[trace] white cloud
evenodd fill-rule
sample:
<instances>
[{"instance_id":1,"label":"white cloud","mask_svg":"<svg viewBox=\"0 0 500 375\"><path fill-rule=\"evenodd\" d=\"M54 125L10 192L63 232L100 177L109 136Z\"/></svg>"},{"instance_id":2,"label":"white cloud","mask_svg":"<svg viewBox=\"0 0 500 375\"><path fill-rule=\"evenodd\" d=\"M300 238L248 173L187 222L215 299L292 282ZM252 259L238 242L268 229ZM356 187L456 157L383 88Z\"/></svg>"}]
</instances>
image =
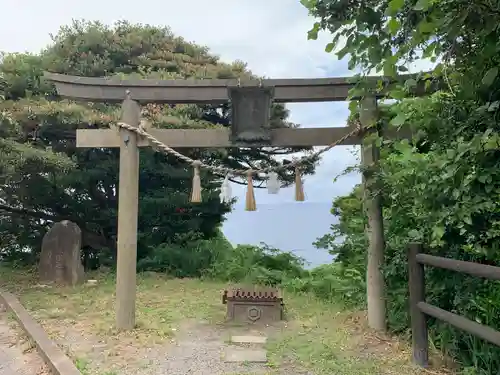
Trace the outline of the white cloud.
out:
<instances>
[{"instance_id":1,"label":"white cloud","mask_svg":"<svg viewBox=\"0 0 500 375\"><path fill-rule=\"evenodd\" d=\"M225 60L241 59L249 63L250 67L258 73L280 77L302 76L307 77L323 75L325 66L329 66L335 61L334 57L323 52L327 37L323 35L322 40L308 42L306 33L312 21L307 15L307 10L301 6L297 0L283 0L279 2L264 0L237 0L233 1L221 0L187 0L179 2L153 0L116 2L112 1L91 0L71 5L62 0L48 0L43 2L28 0L15 4L6 0L0 1L4 15L8 15L0 25L0 50L15 51L37 51L50 41L49 33L56 33L61 25L69 24L72 19L98 20L107 24L123 19L133 22L170 26L174 32L189 40L208 46ZM19 20L23 20L24 27L19 27Z\"/></svg>"}]
</instances>

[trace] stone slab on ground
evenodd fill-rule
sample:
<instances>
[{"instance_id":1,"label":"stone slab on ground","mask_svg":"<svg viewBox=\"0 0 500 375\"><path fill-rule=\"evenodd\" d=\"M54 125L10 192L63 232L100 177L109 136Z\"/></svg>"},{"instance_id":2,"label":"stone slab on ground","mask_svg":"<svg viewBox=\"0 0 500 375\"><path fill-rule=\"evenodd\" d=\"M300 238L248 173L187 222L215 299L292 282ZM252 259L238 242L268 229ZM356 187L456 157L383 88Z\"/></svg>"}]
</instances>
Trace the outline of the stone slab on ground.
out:
<instances>
[{"instance_id":1,"label":"stone slab on ground","mask_svg":"<svg viewBox=\"0 0 500 375\"><path fill-rule=\"evenodd\" d=\"M40 324L34 320L34 319L13 294L6 292L0 291L0 303L5 306L17 322L25 335L32 341L38 350L38 354L42 357L46 364L54 375L82 375L68 356L65 355L55 342L51 340Z\"/></svg>"},{"instance_id":2,"label":"stone slab on ground","mask_svg":"<svg viewBox=\"0 0 500 375\"><path fill-rule=\"evenodd\" d=\"M263 363L267 363L267 355L266 350L262 349L250 349L238 347L230 347L226 349L224 359L225 362L244 362Z\"/></svg>"},{"instance_id":3,"label":"stone slab on ground","mask_svg":"<svg viewBox=\"0 0 500 375\"><path fill-rule=\"evenodd\" d=\"M254 344L265 344L267 340L268 339L264 336L232 336L231 338L231 342L233 343Z\"/></svg>"}]
</instances>

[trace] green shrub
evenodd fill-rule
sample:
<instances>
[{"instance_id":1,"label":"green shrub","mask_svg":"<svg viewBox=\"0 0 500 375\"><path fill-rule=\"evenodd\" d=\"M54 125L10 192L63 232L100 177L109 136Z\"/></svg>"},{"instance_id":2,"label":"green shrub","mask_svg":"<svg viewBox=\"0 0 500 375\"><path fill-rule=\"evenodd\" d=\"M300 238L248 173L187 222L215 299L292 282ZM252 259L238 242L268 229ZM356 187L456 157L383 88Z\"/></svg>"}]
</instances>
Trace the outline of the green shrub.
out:
<instances>
[{"instance_id":1,"label":"green shrub","mask_svg":"<svg viewBox=\"0 0 500 375\"><path fill-rule=\"evenodd\" d=\"M221 257L225 257L233 252L233 247L220 231L217 235L209 240L197 240L185 242L180 244L170 243L163 244L150 250L147 256L137 261L137 268L139 272L147 271L158 272L165 272L175 277L200 277L210 271Z\"/></svg>"},{"instance_id":2,"label":"green shrub","mask_svg":"<svg viewBox=\"0 0 500 375\"><path fill-rule=\"evenodd\" d=\"M500 138L500 129L493 113L479 109L476 102L438 93L430 97L405 101L389 109L389 114L405 113L409 122L418 128L419 138L410 143L406 141L386 145L383 150L379 178L383 188L380 192L383 202L384 226L386 239L384 273L386 283L388 323L394 333L409 334L407 251L407 244L412 241L423 242L426 253L461 260L493 265L500 265L500 200L500 152L497 145ZM500 283L430 267L426 271L426 299L431 304L500 330L500 306ZM366 273L367 245L365 231L366 219L362 208L363 198L357 186L349 196L335 199L332 211L339 219L329 234L318 240L317 246L327 247L344 269L357 270L361 276ZM467 369L467 374L483 375L496 374L500 366L500 348L429 318L430 338L435 345ZM365 280L351 279L352 283L347 285L354 301L362 302L365 297ZM345 238L342 243L335 243L336 238Z\"/></svg>"},{"instance_id":3,"label":"green shrub","mask_svg":"<svg viewBox=\"0 0 500 375\"><path fill-rule=\"evenodd\" d=\"M316 267L301 277L290 278L284 281L282 286L288 290L295 292L301 292L312 293L321 299L343 304L345 307L358 307L363 305L365 299L364 292L365 288L364 283L364 278L356 269L344 269L340 263L333 263Z\"/></svg>"},{"instance_id":4,"label":"green shrub","mask_svg":"<svg viewBox=\"0 0 500 375\"><path fill-rule=\"evenodd\" d=\"M238 282L254 282L269 285L280 285L286 280L290 278L302 277L306 272L303 267L304 263L303 260L288 252L283 252L264 244L260 246L244 245L239 245L229 252L219 252L217 258L212 267L205 275L223 280Z\"/></svg>"}]
</instances>

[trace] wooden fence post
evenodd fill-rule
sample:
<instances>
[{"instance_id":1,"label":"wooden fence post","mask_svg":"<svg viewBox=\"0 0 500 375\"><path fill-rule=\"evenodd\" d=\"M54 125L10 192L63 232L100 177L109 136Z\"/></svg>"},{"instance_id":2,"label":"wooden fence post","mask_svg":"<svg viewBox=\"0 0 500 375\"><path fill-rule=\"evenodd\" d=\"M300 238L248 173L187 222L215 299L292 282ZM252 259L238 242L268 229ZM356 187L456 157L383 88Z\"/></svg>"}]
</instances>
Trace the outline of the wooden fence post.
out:
<instances>
[{"instance_id":1,"label":"wooden fence post","mask_svg":"<svg viewBox=\"0 0 500 375\"><path fill-rule=\"evenodd\" d=\"M423 367L428 367L428 333L426 317L424 313L418 307L418 302L425 302L425 281L424 266L417 261L416 256L422 252L422 245L418 243L410 243L408 247L408 261L409 283L410 310L412 339L413 361L416 365Z\"/></svg>"},{"instance_id":2,"label":"wooden fence post","mask_svg":"<svg viewBox=\"0 0 500 375\"><path fill-rule=\"evenodd\" d=\"M130 330L135 327L136 279L137 245L138 203L139 196L138 191L139 177L139 156L137 134L125 129L120 129L120 151L119 174L118 203L117 277L116 286L116 325L118 329ZM141 109L139 104L130 98L131 93L127 92L127 96L122 105L122 114L121 121L137 128L140 123Z\"/></svg>"}]
</instances>

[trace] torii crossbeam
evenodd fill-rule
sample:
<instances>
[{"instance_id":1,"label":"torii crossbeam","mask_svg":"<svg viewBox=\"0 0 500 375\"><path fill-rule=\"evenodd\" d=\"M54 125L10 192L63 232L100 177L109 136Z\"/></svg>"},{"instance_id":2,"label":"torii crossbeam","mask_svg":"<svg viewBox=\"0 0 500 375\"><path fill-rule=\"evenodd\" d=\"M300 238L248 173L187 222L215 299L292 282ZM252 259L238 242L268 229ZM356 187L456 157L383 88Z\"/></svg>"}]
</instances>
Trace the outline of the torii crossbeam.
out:
<instances>
[{"instance_id":1,"label":"torii crossbeam","mask_svg":"<svg viewBox=\"0 0 500 375\"><path fill-rule=\"evenodd\" d=\"M226 147L313 146L330 145L353 130L348 128L266 129L265 102L271 95L274 102L308 102L345 101L353 84L349 78L256 80L249 81L208 79L204 80L135 80L131 81L102 78L75 77L46 72L45 77L54 82L60 96L78 101L122 103L122 122L135 127L140 126L141 104L152 103L227 103L232 95L240 94L257 96L241 100L233 112L240 112L240 116L234 113L232 129L207 129L197 130L175 129L148 129L149 133L172 148L207 147L222 148ZM116 324L118 329L132 329L135 325L136 274L137 240L139 147L149 145L142 139L138 139L137 133L122 129L78 129L77 134L77 147L120 147L119 197L118 218L116 309ZM371 328L385 330L384 284L381 269L384 245L380 199L368 197L366 205L369 218L368 234L370 243L368 251L368 269L367 273L369 321ZM361 121L364 127L376 121L376 95L362 100ZM363 148L362 162L368 166L378 161L378 150L371 144ZM407 138L410 134L408 130L384 129L384 136L391 138ZM245 113L250 100L253 108L259 104L263 109L254 118L252 112ZM348 145L363 144L359 136L354 136L339 144ZM266 99L254 89L243 89L259 87L266 92ZM372 177L367 174L364 178L367 187Z\"/></svg>"}]
</instances>

